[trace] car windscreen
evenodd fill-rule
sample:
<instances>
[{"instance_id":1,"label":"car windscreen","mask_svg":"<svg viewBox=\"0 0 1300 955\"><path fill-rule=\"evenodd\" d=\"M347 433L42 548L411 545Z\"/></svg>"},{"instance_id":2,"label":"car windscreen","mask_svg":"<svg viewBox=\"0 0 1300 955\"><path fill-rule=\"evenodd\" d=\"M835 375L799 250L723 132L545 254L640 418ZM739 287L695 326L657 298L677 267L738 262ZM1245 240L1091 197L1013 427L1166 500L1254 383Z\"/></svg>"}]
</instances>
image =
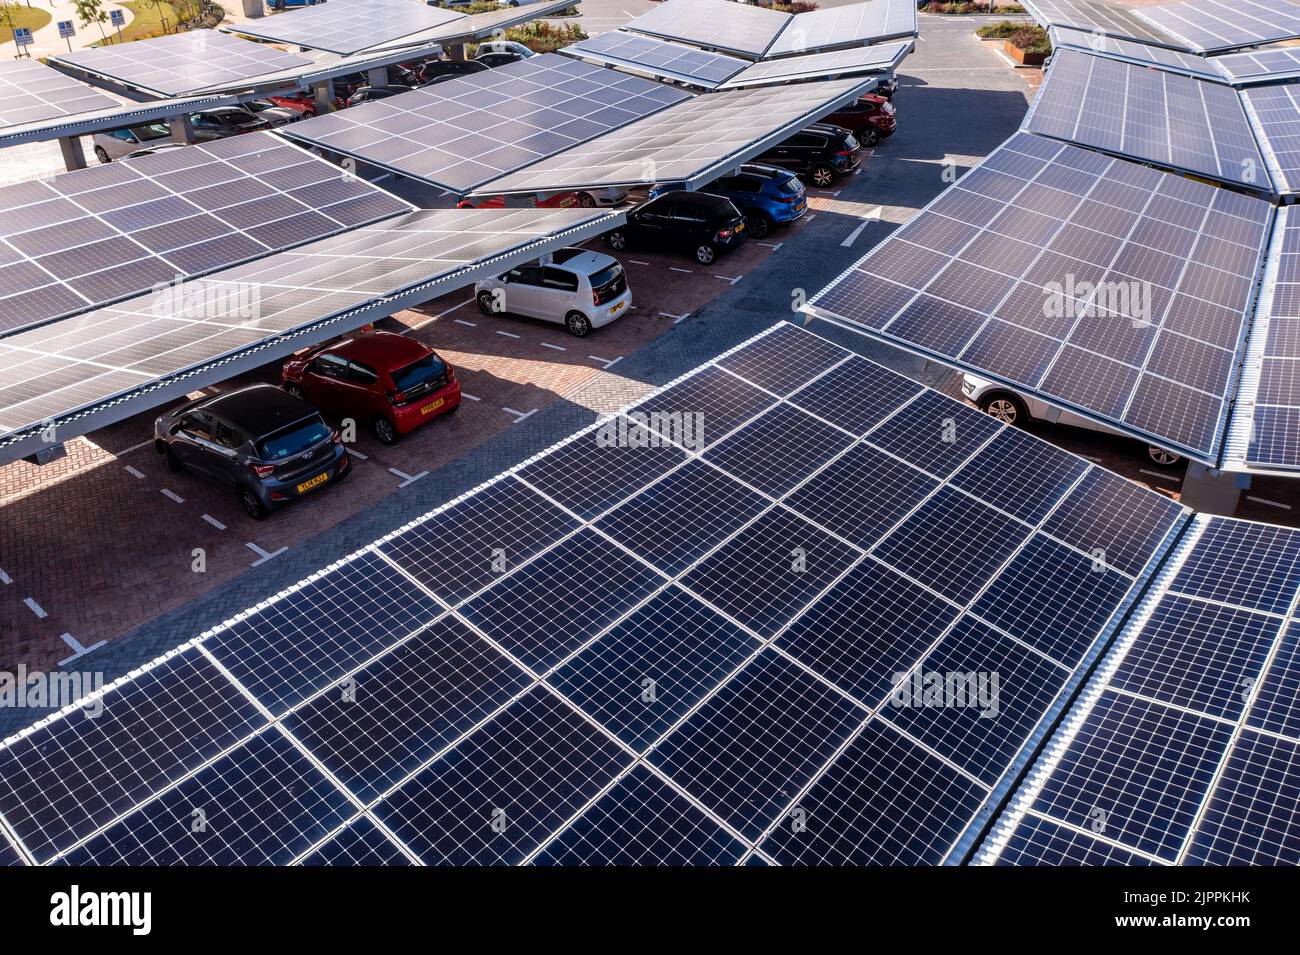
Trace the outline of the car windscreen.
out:
<instances>
[{"instance_id":1,"label":"car windscreen","mask_svg":"<svg viewBox=\"0 0 1300 955\"><path fill-rule=\"evenodd\" d=\"M404 392L442 377L445 373L445 364L435 355L431 354L391 373L398 392Z\"/></svg>"},{"instance_id":2,"label":"car windscreen","mask_svg":"<svg viewBox=\"0 0 1300 955\"><path fill-rule=\"evenodd\" d=\"M276 461L291 457L329 438L331 433L329 426L320 418L307 419L282 429L259 441L257 447L259 458L265 461Z\"/></svg>"},{"instance_id":3,"label":"car windscreen","mask_svg":"<svg viewBox=\"0 0 1300 955\"><path fill-rule=\"evenodd\" d=\"M136 137L138 141L143 142L171 137L171 129L165 123L152 123L149 124L131 127L131 131Z\"/></svg>"}]
</instances>

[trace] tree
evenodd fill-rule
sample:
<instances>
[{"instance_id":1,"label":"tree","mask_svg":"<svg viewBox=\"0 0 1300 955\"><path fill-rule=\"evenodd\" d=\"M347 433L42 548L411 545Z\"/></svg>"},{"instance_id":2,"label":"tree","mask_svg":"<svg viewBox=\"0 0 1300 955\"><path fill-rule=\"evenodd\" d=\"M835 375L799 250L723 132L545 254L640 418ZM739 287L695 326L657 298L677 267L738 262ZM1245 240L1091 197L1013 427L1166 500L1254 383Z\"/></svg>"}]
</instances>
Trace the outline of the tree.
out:
<instances>
[{"instance_id":1,"label":"tree","mask_svg":"<svg viewBox=\"0 0 1300 955\"><path fill-rule=\"evenodd\" d=\"M168 4L163 0L138 0L143 7L156 9L161 23L164 34L170 32L165 10L166 11Z\"/></svg>"},{"instance_id":2,"label":"tree","mask_svg":"<svg viewBox=\"0 0 1300 955\"><path fill-rule=\"evenodd\" d=\"M102 39L107 40L103 25L108 22L109 16L103 5L103 0L74 0L75 11L82 27L86 27L93 23L98 27Z\"/></svg>"}]
</instances>

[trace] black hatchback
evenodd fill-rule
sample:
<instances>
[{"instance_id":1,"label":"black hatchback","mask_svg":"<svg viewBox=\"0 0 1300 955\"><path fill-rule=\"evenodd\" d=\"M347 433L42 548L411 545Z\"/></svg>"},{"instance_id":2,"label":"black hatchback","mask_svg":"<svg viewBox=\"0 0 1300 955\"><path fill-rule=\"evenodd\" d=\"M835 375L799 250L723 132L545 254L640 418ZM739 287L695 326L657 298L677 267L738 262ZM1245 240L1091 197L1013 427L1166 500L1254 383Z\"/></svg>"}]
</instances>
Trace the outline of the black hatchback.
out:
<instances>
[{"instance_id":1,"label":"black hatchback","mask_svg":"<svg viewBox=\"0 0 1300 955\"><path fill-rule=\"evenodd\" d=\"M633 246L652 247L691 252L699 263L707 265L713 262L719 253L735 248L746 240L744 218L734 204L726 198L709 194L684 191L671 191L658 196L628 214L626 225L605 235L606 245L617 252Z\"/></svg>"},{"instance_id":2,"label":"black hatchback","mask_svg":"<svg viewBox=\"0 0 1300 955\"><path fill-rule=\"evenodd\" d=\"M160 416L155 422L155 446L173 471L188 470L235 490L244 509L257 520L264 517L273 509L327 484L341 481L350 470L350 459L338 432L331 428L311 405L269 384L257 384L232 392L193 400Z\"/></svg>"},{"instance_id":3,"label":"black hatchback","mask_svg":"<svg viewBox=\"0 0 1300 955\"><path fill-rule=\"evenodd\" d=\"M829 187L838 177L854 172L860 164L860 144L849 129L829 124L814 124L758 157L755 162L782 167L794 172L813 185L822 188Z\"/></svg>"}]
</instances>

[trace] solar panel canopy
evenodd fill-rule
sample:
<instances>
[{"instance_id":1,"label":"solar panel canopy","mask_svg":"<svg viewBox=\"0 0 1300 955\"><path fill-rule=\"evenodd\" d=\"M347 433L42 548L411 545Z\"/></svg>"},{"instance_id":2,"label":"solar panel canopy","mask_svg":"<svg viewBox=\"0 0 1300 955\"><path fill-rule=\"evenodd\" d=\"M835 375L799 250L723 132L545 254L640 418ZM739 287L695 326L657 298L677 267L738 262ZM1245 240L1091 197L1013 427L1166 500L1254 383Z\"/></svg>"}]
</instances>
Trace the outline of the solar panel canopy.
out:
<instances>
[{"instance_id":1,"label":"solar panel canopy","mask_svg":"<svg viewBox=\"0 0 1300 955\"><path fill-rule=\"evenodd\" d=\"M1189 48L1187 44L1122 6L1098 0L1025 0L1023 5L1041 25L1073 28L1114 37L1185 50Z\"/></svg>"},{"instance_id":2,"label":"solar panel canopy","mask_svg":"<svg viewBox=\"0 0 1300 955\"><path fill-rule=\"evenodd\" d=\"M697 97L486 184L483 194L522 193L674 182L697 185L758 154L772 144L861 95L869 83L859 78L719 92Z\"/></svg>"},{"instance_id":3,"label":"solar panel canopy","mask_svg":"<svg viewBox=\"0 0 1300 955\"><path fill-rule=\"evenodd\" d=\"M155 404L235 374L234 356L251 368L295 349L417 303L622 222L620 213L525 209L517 210L422 210L367 226L37 328L18 332L0 341L0 450L9 457L19 441L32 440L44 420L58 424L59 440L88 430L87 416L135 397ZM171 392L154 397L163 382L173 386Z\"/></svg>"},{"instance_id":4,"label":"solar panel canopy","mask_svg":"<svg viewBox=\"0 0 1300 955\"><path fill-rule=\"evenodd\" d=\"M205 273L409 210L410 205L270 134L261 132L0 187L0 335L148 290L154 286Z\"/></svg>"},{"instance_id":5,"label":"solar panel canopy","mask_svg":"<svg viewBox=\"0 0 1300 955\"><path fill-rule=\"evenodd\" d=\"M519 6L505 6L500 9L481 13L463 15L456 19L394 39L381 41L367 47L368 51L375 52L436 42L451 45L475 39L493 36L511 27L555 14L575 5L571 0L535 0Z\"/></svg>"},{"instance_id":6,"label":"solar panel canopy","mask_svg":"<svg viewBox=\"0 0 1300 955\"><path fill-rule=\"evenodd\" d=\"M1152 69L1066 48L1058 51L1023 126L1028 131L1270 192L1271 180L1237 93L1228 86L1162 70Z\"/></svg>"},{"instance_id":7,"label":"solar panel canopy","mask_svg":"<svg viewBox=\"0 0 1300 955\"><path fill-rule=\"evenodd\" d=\"M1254 125L1269 168L1279 193L1300 193L1300 89L1290 83L1249 88L1239 94Z\"/></svg>"},{"instance_id":8,"label":"solar panel canopy","mask_svg":"<svg viewBox=\"0 0 1300 955\"><path fill-rule=\"evenodd\" d=\"M1160 30L1179 39L1195 51L1211 53L1280 40L1300 37L1300 5L1283 0L1177 0L1172 2L1140 7L1134 10L1135 14L1153 24Z\"/></svg>"},{"instance_id":9,"label":"solar panel canopy","mask_svg":"<svg viewBox=\"0 0 1300 955\"><path fill-rule=\"evenodd\" d=\"M1300 789L1300 632L1295 621L1295 599L1300 580L1300 535L1292 529L1199 515L1151 592L982 849L980 862L1001 865L1119 864L1124 865L1300 865L1300 822L1294 808Z\"/></svg>"},{"instance_id":10,"label":"solar panel canopy","mask_svg":"<svg viewBox=\"0 0 1300 955\"><path fill-rule=\"evenodd\" d=\"M548 54L290 125L282 134L462 194L483 184L689 98L688 93L651 80L625 75L555 54Z\"/></svg>"},{"instance_id":11,"label":"solar panel canopy","mask_svg":"<svg viewBox=\"0 0 1300 955\"><path fill-rule=\"evenodd\" d=\"M1253 305L1258 270L1274 213L1268 202L1019 132L808 303L813 314L846 320L893 344L1011 386L1197 460L1217 464L1228 405L1235 389L1234 365Z\"/></svg>"},{"instance_id":12,"label":"solar panel canopy","mask_svg":"<svg viewBox=\"0 0 1300 955\"><path fill-rule=\"evenodd\" d=\"M792 17L788 14L757 6L736 3L731 0L667 0L626 24L625 30L688 43L707 48L753 58L762 58Z\"/></svg>"},{"instance_id":13,"label":"solar panel canopy","mask_svg":"<svg viewBox=\"0 0 1300 955\"><path fill-rule=\"evenodd\" d=\"M88 48L51 55L50 62L87 75L159 96L176 96L234 84L280 70L310 66L315 62L309 58L212 30L197 30L119 44Z\"/></svg>"},{"instance_id":14,"label":"solar panel canopy","mask_svg":"<svg viewBox=\"0 0 1300 955\"><path fill-rule=\"evenodd\" d=\"M562 48L565 54L601 64L644 72L656 77L708 89L714 88L750 65L749 61L651 37L622 31L608 31Z\"/></svg>"},{"instance_id":15,"label":"solar panel canopy","mask_svg":"<svg viewBox=\"0 0 1300 955\"><path fill-rule=\"evenodd\" d=\"M117 108L120 104L118 100L61 73L35 60L0 60L0 129L56 118L71 116L96 110Z\"/></svg>"},{"instance_id":16,"label":"solar panel canopy","mask_svg":"<svg viewBox=\"0 0 1300 955\"><path fill-rule=\"evenodd\" d=\"M787 57L752 64L721 84L720 89L726 89L846 76L863 73L892 71L912 49L913 41L907 40L843 50Z\"/></svg>"},{"instance_id":17,"label":"solar panel canopy","mask_svg":"<svg viewBox=\"0 0 1300 955\"><path fill-rule=\"evenodd\" d=\"M464 14L410 0L346 0L346 2L325 3L220 27L224 32L240 34L258 39L346 55L464 19Z\"/></svg>"},{"instance_id":18,"label":"solar panel canopy","mask_svg":"<svg viewBox=\"0 0 1300 955\"><path fill-rule=\"evenodd\" d=\"M208 633L106 691L96 721L67 712L0 747L0 814L31 862L83 864L413 861L435 864L736 864L933 864L965 858L987 813L1016 776L1187 517L1176 504L784 322L651 395L625 415L612 416ZM914 678L947 671L1003 674L995 699L988 685L949 707L928 706L910 690ZM704 427L686 440L670 413L699 408ZM196 834L188 810L199 799L219 816Z\"/></svg>"},{"instance_id":19,"label":"solar panel canopy","mask_svg":"<svg viewBox=\"0 0 1300 955\"><path fill-rule=\"evenodd\" d=\"M1100 33L1064 27L1050 27L1050 33L1053 47L1067 47L1144 65L1150 65L1177 72L1182 72L1221 82L1227 77L1219 68L1221 58L1213 60L1200 56L1146 43L1113 37Z\"/></svg>"},{"instance_id":20,"label":"solar panel canopy","mask_svg":"<svg viewBox=\"0 0 1300 955\"><path fill-rule=\"evenodd\" d=\"M1282 47L1273 49L1261 49L1218 56L1206 61L1212 64L1233 84L1244 85L1300 78L1300 47Z\"/></svg>"},{"instance_id":21,"label":"solar panel canopy","mask_svg":"<svg viewBox=\"0 0 1300 955\"><path fill-rule=\"evenodd\" d=\"M911 0L868 0L868 2L795 14L765 53L769 57L794 55L917 35L917 19L917 4Z\"/></svg>"}]
</instances>

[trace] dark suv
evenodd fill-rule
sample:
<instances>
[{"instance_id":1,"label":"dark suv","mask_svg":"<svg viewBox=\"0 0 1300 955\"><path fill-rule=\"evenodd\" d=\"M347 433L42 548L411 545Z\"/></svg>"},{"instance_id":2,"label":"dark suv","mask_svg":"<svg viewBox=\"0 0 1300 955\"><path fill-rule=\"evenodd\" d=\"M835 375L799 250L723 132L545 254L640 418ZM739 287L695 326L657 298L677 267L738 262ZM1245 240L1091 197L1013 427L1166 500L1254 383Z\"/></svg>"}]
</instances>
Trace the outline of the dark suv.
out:
<instances>
[{"instance_id":1,"label":"dark suv","mask_svg":"<svg viewBox=\"0 0 1300 955\"><path fill-rule=\"evenodd\" d=\"M755 162L789 169L818 187L827 188L838 178L856 170L860 162L860 146L851 131L842 127L826 124L814 124L758 157Z\"/></svg>"},{"instance_id":2,"label":"dark suv","mask_svg":"<svg viewBox=\"0 0 1300 955\"><path fill-rule=\"evenodd\" d=\"M807 207L805 187L794 173L784 169L756 164L744 164L737 173L717 179L706 188L709 193L722 196L730 200L744 216L749 236L757 241L766 238L772 227L791 223L805 214Z\"/></svg>"},{"instance_id":3,"label":"dark suv","mask_svg":"<svg viewBox=\"0 0 1300 955\"><path fill-rule=\"evenodd\" d=\"M711 264L718 254L742 244L746 238L744 218L731 201L721 196L683 191L671 191L658 196L628 214L626 226L605 234L606 245L617 252L632 246L656 247L672 250L690 250L700 264Z\"/></svg>"},{"instance_id":4,"label":"dark suv","mask_svg":"<svg viewBox=\"0 0 1300 955\"><path fill-rule=\"evenodd\" d=\"M269 384L257 384L232 392L193 400L160 416L155 423L155 446L173 472L186 469L235 490L245 510L256 519L264 518L274 507L297 498L322 485L342 480L350 470L350 460L339 433L329 426L314 407Z\"/></svg>"}]
</instances>

